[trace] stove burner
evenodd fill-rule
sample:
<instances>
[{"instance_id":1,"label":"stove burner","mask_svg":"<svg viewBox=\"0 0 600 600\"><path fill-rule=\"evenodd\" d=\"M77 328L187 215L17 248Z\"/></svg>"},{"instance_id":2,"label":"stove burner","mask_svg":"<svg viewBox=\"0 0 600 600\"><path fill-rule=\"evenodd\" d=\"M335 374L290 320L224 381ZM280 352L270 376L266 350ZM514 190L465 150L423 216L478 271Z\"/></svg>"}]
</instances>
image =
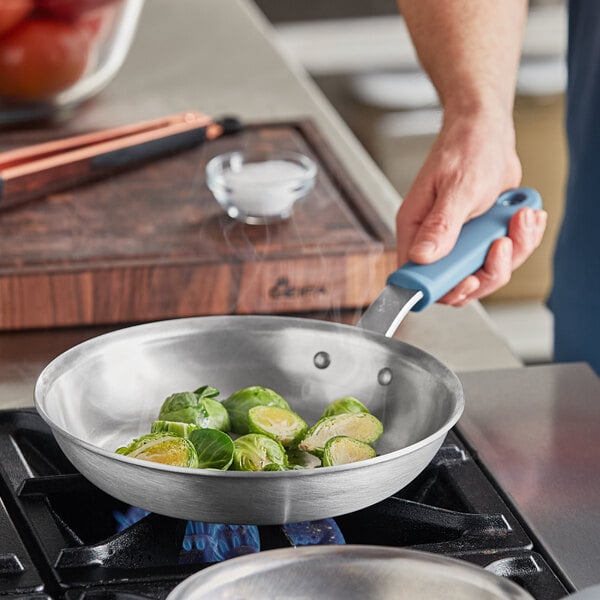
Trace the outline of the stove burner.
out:
<instances>
[{"instance_id":1,"label":"stove burner","mask_svg":"<svg viewBox=\"0 0 600 600\"><path fill-rule=\"evenodd\" d=\"M214 562L240 554L284 547L326 543L375 544L414 548L466 560L517 582L538 600L558 600L568 593L559 573L547 564L542 547L526 533L519 521L454 432L450 432L445 443L430 465L407 487L378 504L350 514L320 521L276 526L222 526L175 519L129 507L96 488L72 467L57 445L49 429L33 409L0 411L0 598L7 600L163 600L181 580Z\"/></svg>"},{"instance_id":2,"label":"stove burner","mask_svg":"<svg viewBox=\"0 0 600 600\"><path fill-rule=\"evenodd\" d=\"M179 564L202 563L211 563L218 562L241 555L260 551L260 540L257 526L217 524L192 521L187 521L182 544L182 551ZM112 512L118 524L117 531L124 531L151 513L143 509L135 507L129 507L123 512L116 510Z\"/></svg>"},{"instance_id":3,"label":"stove burner","mask_svg":"<svg viewBox=\"0 0 600 600\"><path fill-rule=\"evenodd\" d=\"M345 539L339 527L334 519L323 519L323 520L303 522L282 525L282 528L291 546L323 545L345 544Z\"/></svg>"}]
</instances>

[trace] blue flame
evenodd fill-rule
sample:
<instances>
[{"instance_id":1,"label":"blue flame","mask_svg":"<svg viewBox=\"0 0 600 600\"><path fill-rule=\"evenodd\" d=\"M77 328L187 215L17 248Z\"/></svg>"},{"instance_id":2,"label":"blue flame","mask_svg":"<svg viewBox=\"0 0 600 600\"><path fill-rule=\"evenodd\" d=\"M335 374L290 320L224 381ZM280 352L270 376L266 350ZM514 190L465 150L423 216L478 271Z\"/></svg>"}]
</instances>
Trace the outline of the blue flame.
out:
<instances>
[{"instance_id":1,"label":"blue flame","mask_svg":"<svg viewBox=\"0 0 600 600\"><path fill-rule=\"evenodd\" d=\"M241 555L260 551L260 538L257 526L217 524L192 521L188 521L182 543L182 549L186 555L185 562L191 562L204 563L217 562ZM123 513L117 510L113 511L113 515L117 523L117 532L123 531L149 514L146 510L131 506Z\"/></svg>"},{"instance_id":2,"label":"blue flame","mask_svg":"<svg viewBox=\"0 0 600 600\"><path fill-rule=\"evenodd\" d=\"M117 522L117 532L123 531L149 514L149 512L143 509L132 506L127 508L125 514L115 509L113 512L113 516Z\"/></svg>"},{"instance_id":3,"label":"blue flame","mask_svg":"<svg viewBox=\"0 0 600 600\"><path fill-rule=\"evenodd\" d=\"M282 525L285 534L292 546L345 544L345 540L343 535L336 522L332 519L321 519L323 520L307 521Z\"/></svg>"},{"instance_id":4,"label":"blue flame","mask_svg":"<svg viewBox=\"0 0 600 600\"><path fill-rule=\"evenodd\" d=\"M188 521L182 543L181 563L208 563L217 562L245 554L259 552L261 544L258 527L250 525L233 525ZM345 539L336 522L332 519L300 522L281 525L281 529L292 546L345 544ZM117 523L117 532L123 531L149 514L146 510L131 506L123 512L116 510L112 513Z\"/></svg>"},{"instance_id":5,"label":"blue flame","mask_svg":"<svg viewBox=\"0 0 600 600\"><path fill-rule=\"evenodd\" d=\"M200 553L206 562L216 562L244 554L260 551L260 540L257 526L239 525L230 525L188 521L182 548L187 551L195 551Z\"/></svg>"}]
</instances>

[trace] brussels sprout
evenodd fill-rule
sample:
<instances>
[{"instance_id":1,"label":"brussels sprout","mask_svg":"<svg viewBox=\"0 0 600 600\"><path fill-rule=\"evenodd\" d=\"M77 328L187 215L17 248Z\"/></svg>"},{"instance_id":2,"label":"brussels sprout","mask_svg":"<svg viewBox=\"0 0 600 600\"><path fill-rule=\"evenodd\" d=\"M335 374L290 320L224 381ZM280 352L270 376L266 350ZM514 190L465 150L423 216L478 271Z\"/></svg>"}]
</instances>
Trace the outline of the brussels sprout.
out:
<instances>
[{"instance_id":1,"label":"brussels sprout","mask_svg":"<svg viewBox=\"0 0 600 600\"><path fill-rule=\"evenodd\" d=\"M203 398L199 400L198 411L202 415L197 424L204 428L217 429L226 432L231 430L231 424L228 413L222 403L216 400L209 398Z\"/></svg>"},{"instance_id":2,"label":"brussels sprout","mask_svg":"<svg viewBox=\"0 0 600 600\"><path fill-rule=\"evenodd\" d=\"M338 415L338 414L355 413L369 413L370 411L356 398L349 396L338 399L329 404L323 413L320 418Z\"/></svg>"},{"instance_id":3,"label":"brussels sprout","mask_svg":"<svg viewBox=\"0 0 600 600\"><path fill-rule=\"evenodd\" d=\"M275 464L283 467L287 467L287 457L284 449L280 443L267 436L260 434L251 433L242 436L233 441L234 447L232 469L240 471L262 471L268 465Z\"/></svg>"},{"instance_id":4,"label":"brussels sprout","mask_svg":"<svg viewBox=\"0 0 600 600\"><path fill-rule=\"evenodd\" d=\"M288 403L281 396L271 389L259 386L251 386L239 390L231 394L227 399L223 401L223 406L226 408L230 418L232 431L239 434L247 434L249 431L248 416L248 412L250 408L261 405L268 406L276 406L290 410Z\"/></svg>"},{"instance_id":5,"label":"brussels sprout","mask_svg":"<svg viewBox=\"0 0 600 600\"><path fill-rule=\"evenodd\" d=\"M324 447L322 462L323 467L346 464L359 461L375 457L377 452L369 445L354 438L343 436L336 436L328 440Z\"/></svg>"},{"instance_id":6,"label":"brussels sprout","mask_svg":"<svg viewBox=\"0 0 600 600\"><path fill-rule=\"evenodd\" d=\"M306 422L297 414L290 410L276 406L253 406L248 412L248 417L249 431L252 433L258 433L266 435L278 441L286 448L293 446L304 436L308 428Z\"/></svg>"},{"instance_id":7,"label":"brussels sprout","mask_svg":"<svg viewBox=\"0 0 600 600\"><path fill-rule=\"evenodd\" d=\"M150 433L135 439L128 445L117 449L116 453L148 461L177 466L188 467L197 467L198 459L196 451L192 443L187 439L162 433Z\"/></svg>"},{"instance_id":8,"label":"brussels sprout","mask_svg":"<svg viewBox=\"0 0 600 600\"><path fill-rule=\"evenodd\" d=\"M181 392L172 394L163 402L158 419L164 421L170 421L190 423L205 428L212 428L226 431L230 429L229 415L221 403L211 397L219 392L207 385L194 392Z\"/></svg>"},{"instance_id":9,"label":"brussels sprout","mask_svg":"<svg viewBox=\"0 0 600 600\"><path fill-rule=\"evenodd\" d=\"M321 460L316 456L305 451L295 448L287 452L289 466L293 469L306 469L321 467Z\"/></svg>"},{"instance_id":10,"label":"brussels sprout","mask_svg":"<svg viewBox=\"0 0 600 600\"><path fill-rule=\"evenodd\" d=\"M164 433L180 437L188 438L192 430L199 429L199 426L189 423L155 420L151 426L151 433Z\"/></svg>"},{"instance_id":11,"label":"brussels sprout","mask_svg":"<svg viewBox=\"0 0 600 600\"><path fill-rule=\"evenodd\" d=\"M179 392L170 395L166 398L161 407L158 418L160 420L166 421L183 422L195 424L196 422L198 398L193 392Z\"/></svg>"},{"instance_id":12,"label":"brussels sprout","mask_svg":"<svg viewBox=\"0 0 600 600\"><path fill-rule=\"evenodd\" d=\"M331 438L337 436L348 436L369 444L375 442L383 432L383 425L376 417L367 413L351 413L337 415L320 419L307 433L303 440L297 445L299 449L321 456L327 441Z\"/></svg>"},{"instance_id":13,"label":"brussels sprout","mask_svg":"<svg viewBox=\"0 0 600 600\"><path fill-rule=\"evenodd\" d=\"M231 466L233 459L234 444L231 438L225 432L215 429L195 429L190 434L189 438L191 442L195 447L198 459L198 467L211 469L226 470Z\"/></svg>"}]
</instances>

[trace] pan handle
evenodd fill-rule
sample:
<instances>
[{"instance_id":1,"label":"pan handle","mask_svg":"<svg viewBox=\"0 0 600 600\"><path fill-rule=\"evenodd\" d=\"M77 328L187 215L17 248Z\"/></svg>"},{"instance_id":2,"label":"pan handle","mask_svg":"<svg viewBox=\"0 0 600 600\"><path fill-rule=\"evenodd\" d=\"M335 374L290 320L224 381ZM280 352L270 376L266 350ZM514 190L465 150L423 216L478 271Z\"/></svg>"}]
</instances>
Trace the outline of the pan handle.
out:
<instances>
[{"instance_id":1,"label":"pan handle","mask_svg":"<svg viewBox=\"0 0 600 600\"><path fill-rule=\"evenodd\" d=\"M524 206L539 210L542 206L540 194L531 188L519 187L507 191L500 195L493 206L484 214L471 220L464 225L453 249L447 256L433 263L425 265L408 262L388 277L387 284L396 287L423 292L423 297L412 307L412 311L420 311L439 299L466 277L476 271L483 265L489 249L493 241L506 235L511 217Z\"/></svg>"}]
</instances>

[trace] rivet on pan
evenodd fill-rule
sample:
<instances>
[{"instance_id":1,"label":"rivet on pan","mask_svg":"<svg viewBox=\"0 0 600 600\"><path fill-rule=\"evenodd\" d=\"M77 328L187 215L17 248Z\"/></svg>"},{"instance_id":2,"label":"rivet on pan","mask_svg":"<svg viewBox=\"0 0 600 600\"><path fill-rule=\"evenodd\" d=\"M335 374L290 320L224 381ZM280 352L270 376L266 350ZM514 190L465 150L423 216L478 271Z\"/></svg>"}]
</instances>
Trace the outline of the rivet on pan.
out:
<instances>
[{"instance_id":1,"label":"rivet on pan","mask_svg":"<svg viewBox=\"0 0 600 600\"><path fill-rule=\"evenodd\" d=\"M331 361L330 355L326 351L321 351L316 353L313 359L314 364L317 368L321 369L325 369L330 365Z\"/></svg>"},{"instance_id":2,"label":"rivet on pan","mask_svg":"<svg viewBox=\"0 0 600 600\"><path fill-rule=\"evenodd\" d=\"M385 386L389 385L393 378L392 370L386 367L379 371L378 376L378 383Z\"/></svg>"}]
</instances>

